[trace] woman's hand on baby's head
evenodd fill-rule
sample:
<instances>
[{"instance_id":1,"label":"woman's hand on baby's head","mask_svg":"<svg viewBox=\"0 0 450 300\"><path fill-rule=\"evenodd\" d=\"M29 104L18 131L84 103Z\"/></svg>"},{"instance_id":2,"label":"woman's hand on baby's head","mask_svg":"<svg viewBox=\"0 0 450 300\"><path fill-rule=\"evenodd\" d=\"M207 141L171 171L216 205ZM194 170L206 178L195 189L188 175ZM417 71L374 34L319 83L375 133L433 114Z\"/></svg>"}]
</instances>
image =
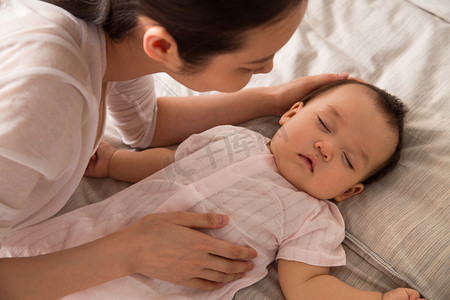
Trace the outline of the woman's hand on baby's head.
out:
<instances>
[{"instance_id":1,"label":"woman's hand on baby's head","mask_svg":"<svg viewBox=\"0 0 450 300\"><path fill-rule=\"evenodd\" d=\"M300 77L287 83L271 87L267 87L273 97L272 105L275 105L270 112L275 115L280 116L284 114L295 103L302 100L307 95L311 92L325 85L338 80L343 80L348 78L348 72L337 74L324 74Z\"/></svg>"},{"instance_id":2,"label":"woman's hand on baby's head","mask_svg":"<svg viewBox=\"0 0 450 300\"><path fill-rule=\"evenodd\" d=\"M99 146L97 150L91 158L85 171L84 175L91 177L105 177L109 176L109 164L112 157L116 150L113 146L106 142L102 141Z\"/></svg>"},{"instance_id":3,"label":"woman's hand on baby's head","mask_svg":"<svg viewBox=\"0 0 450 300\"><path fill-rule=\"evenodd\" d=\"M356 80L357 81L363 83L369 84L369 83L358 77L349 76L348 79Z\"/></svg>"}]
</instances>

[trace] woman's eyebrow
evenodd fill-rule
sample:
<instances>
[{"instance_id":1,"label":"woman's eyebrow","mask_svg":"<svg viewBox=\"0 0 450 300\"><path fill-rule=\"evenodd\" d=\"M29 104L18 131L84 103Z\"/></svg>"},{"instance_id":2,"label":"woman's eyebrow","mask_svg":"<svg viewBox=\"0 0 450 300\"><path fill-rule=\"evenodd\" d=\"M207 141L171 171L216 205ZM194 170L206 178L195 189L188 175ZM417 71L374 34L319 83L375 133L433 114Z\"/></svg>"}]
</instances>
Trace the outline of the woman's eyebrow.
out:
<instances>
[{"instance_id":1,"label":"woman's eyebrow","mask_svg":"<svg viewBox=\"0 0 450 300\"><path fill-rule=\"evenodd\" d=\"M267 57L251 61L243 63L246 64L257 64L265 62L273 58L275 54L273 54Z\"/></svg>"}]
</instances>

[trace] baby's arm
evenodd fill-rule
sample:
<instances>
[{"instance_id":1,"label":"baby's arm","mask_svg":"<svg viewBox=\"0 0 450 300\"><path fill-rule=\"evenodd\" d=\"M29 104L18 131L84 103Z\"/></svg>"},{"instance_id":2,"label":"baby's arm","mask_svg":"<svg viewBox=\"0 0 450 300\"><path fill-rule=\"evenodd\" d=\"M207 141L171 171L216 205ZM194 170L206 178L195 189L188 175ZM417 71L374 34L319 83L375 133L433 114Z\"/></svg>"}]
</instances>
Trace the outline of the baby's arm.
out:
<instances>
[{"instance_id":1,"label":"baby's arm","mask_svg":"<svg viewBox=\"0 0 450 300\"><path fill-rule=\"evenodd\" d=\"M348 300L355 299L394 300L409 300L422 299L417 291L411 289L401 288L396 289L385 294L371 291L365 291L354 288L346 284L335 277L328 275L329 268L309 265L304 263L279 259L278 266L279 279L282 290L287 300L296 299L341 299Z\"/></svg>"},{"instance_id":2,"label":"baby's arm","mask_svg":"<svg viewBox=\"0 0 450 300\"><path fill-rule=\"evenodd\" d=\"M109 176L118 180L134 183L139 181L157 172L174 161L175 150L164 148L152 148L137 152L122 150L117 150L109 144L105 142L101 142L97 151L91 159L85 173L86 176L97 177L104 177Z\"/></svg>"}]
</instances>

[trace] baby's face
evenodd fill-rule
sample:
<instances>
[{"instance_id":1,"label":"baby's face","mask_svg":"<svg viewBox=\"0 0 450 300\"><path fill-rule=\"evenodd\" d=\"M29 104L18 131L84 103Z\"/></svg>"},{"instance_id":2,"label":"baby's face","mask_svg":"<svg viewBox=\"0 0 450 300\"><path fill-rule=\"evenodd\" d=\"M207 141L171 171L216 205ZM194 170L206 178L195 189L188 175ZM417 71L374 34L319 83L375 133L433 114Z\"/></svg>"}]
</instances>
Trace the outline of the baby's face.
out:
<instances>
[{"instance_id":1,"label":"baby's face","mask_svg":"<svg viewBox=\"0 0 450 300\"><path fill-rule=\"evenodd\" d=\"M363 187L359 183L365 179L368 174L387 160L395 150L397 143L397 134L388 124L385 116L378 107L366 87L355 84L346 84L327 91L311 100L303 108L302 104L295 106L281 118L280 122L282 126L271 141L271 150L280 173L291 183L299 189L319 199L329 199L334 198L339 201L361 191Z\"/></svg>"}]
</instances>

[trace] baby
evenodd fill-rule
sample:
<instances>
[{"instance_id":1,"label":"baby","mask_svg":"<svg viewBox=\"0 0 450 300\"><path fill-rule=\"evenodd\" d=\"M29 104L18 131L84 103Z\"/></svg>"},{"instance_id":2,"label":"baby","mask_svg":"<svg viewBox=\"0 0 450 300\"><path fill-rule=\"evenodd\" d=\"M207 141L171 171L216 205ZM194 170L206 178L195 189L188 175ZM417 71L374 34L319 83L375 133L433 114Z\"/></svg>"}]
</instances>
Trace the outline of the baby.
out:
<instances>
[{"instance_id":1,"label":"baby","mask_svg":"<svg viewBox=\"0 0 450 300\"><path fill-rule=\"evenodd\" d=\"M69 296L70 299L84 299L103 296L109 299L232 299L236 291L262 279L267 273L267 265L277 259L280 284L286 299L419 299L419 294L414 290L402 288L384 294L352 288L328 273L329 267L345 265L345 254L341 245L344 238L344 222L335 204L363 191L365 185L381 177L395 166L400 156L405 108L398 99L371 85L352 80L345 80L323 87L293 106L280 120L281 127L271 140L251 130L232 126L220 126L190 137L175 150L155 148L139 152L117 151L108 144L102 143L86 169L86 175L98 177L110 176L119 180L139 183L100 203L77 210L19 232L5 245L7 254L13 256L26 236L28 245L34 245L19 255L34 255L80 245L134 223L150 213L174 211L209 212L225 214L231 218L229 224L221 229L203 230L212 236L253 248L259 253L254 261L255 268L240 279L229 283L219 290L202 291L139 275L124 277Z\"/></svg>"}]
</instances>

